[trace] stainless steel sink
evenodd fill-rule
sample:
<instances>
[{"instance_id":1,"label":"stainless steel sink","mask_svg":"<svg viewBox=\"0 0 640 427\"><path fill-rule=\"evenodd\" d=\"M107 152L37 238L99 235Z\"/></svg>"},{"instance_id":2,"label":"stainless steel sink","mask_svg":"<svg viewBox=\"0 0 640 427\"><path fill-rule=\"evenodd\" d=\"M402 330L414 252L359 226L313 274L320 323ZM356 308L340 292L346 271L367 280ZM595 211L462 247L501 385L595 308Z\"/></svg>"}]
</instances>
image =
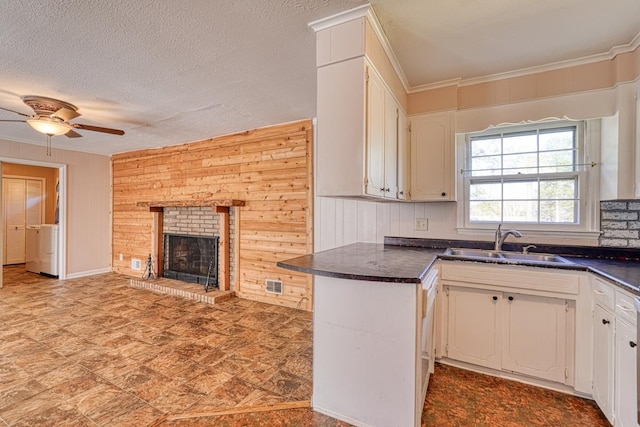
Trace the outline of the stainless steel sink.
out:
<instances>
[{"instance_id":1,"label":"stainless steel sink","mask_svg":"<svg viewBox=\"0 0 640 427\"><path fill-rule=\"evenodd\" d=\"M505 258L509 259L538 261L556 263L569 263L571 262L557 255L551 254L533 254L531 253L527 254L519 253L508 253L507 252L500 254Z\"/></svg>"},{"instance_id":2,"label":"stainless steel sink","mask_svg":"<svg viewBox=\"0 0 640 427\"><path fill-rule=\"evenodd\" d=\"M493 251L487 250L476 249L458 248L451 248L453 249L448 249L445 253L449 255L468 257L498 258L501 258L501 253Z\"/></svg>"},{"instance_id":3,"label":"stainless steel sink","mask_svg":"<svg viewBox=\"0 0 640 427\"><path fill-rule=\"evenodd\" d=\"M491 259L500 262L515 262L519 261L530 262L537 262L561 264L571 264L571 261L554 254L528 253L502 251L500 252L489 250L462 248L450 248L445 251L445 255L456 256L463 258L480 258Z\"/></svg>"}]
</instances>

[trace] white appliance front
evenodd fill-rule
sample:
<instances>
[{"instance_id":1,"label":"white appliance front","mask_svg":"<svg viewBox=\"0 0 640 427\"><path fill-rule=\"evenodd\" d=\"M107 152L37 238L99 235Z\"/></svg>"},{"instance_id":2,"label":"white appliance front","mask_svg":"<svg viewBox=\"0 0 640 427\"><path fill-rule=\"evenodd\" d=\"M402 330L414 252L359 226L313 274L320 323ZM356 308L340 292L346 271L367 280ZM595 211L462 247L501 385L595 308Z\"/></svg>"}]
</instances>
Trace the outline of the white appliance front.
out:
<instances>
[{"instance_id":1,"label":"white appliance front","mask_svg":"<svg viewBox=\"0 0 640 427\"><path fill-rule=\"evenodd\" d=\"M39 251L40 227L39 225L31 225L26 227L26 231L25 266L27 271L36 273L40 273Z\"/></svg>"},{"instance_id":2,"label":"white appliance front","mask_svg":"<svg viewBox=\"0 0 640 427\"><path fill-rule=\"evenodd\" d=\"M58 275L58 241L59 225L55 224L42 224L40 227L40 239L39 243L40 263L40 273L46 275L57 277Z\"/></svg>"}]
</instances>

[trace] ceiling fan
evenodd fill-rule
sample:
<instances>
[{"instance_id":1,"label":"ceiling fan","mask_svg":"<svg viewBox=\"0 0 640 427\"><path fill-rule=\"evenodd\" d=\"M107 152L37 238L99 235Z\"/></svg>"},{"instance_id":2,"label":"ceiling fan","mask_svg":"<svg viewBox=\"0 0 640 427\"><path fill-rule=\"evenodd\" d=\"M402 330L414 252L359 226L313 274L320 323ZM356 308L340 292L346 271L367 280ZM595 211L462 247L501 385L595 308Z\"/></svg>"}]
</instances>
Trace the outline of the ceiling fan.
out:
<instances>
[{"instance_id":1,"label":"ceiling fan","mask_svg":"<svg viewBox=\"0 0 640 427\"><path fill-rule=\"evenodd\" d=\"M0 120L0 122L25 122L38 132L51 136L64 135L70 138L83 137L74 129L106 133L117 135L124 135L124 131L116 129L95 126L77 123L70 123L69 121L80 116L77 107L69 103L56 99L40 96L29 95L21 97L22 101L34 111L33 116L16 111L1 107L0 109L7 111L26 117L26 119L20 120Z\"/></svg>"}]
</instances>

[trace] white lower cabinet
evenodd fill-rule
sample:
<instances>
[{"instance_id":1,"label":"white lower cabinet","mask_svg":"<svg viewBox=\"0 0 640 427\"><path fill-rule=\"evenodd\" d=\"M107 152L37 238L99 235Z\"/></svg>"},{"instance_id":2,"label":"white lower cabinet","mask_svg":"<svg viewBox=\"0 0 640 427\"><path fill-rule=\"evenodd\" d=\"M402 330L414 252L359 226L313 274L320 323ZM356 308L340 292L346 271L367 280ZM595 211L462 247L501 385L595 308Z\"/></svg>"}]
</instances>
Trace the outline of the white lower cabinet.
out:
<instances>
[{"instance_id":1,"label":"white lower cabinet","mask_svg":"<svg viewBox=\"0 0 640 427\"><path fill-rule=\"evenodd\" d=\"M444 290L448 295L448 322L449 326L447 332L447 352L449 358L496 369L500 369L501 365L500 324L501 320L498 303L500 292L454 286L449 286Z\"/></svg>"},{"instance_id":2,"label":"white lower cabinet","mask_svg":"<svg viewBox=\"0 0 640 427\"><path fill-rule=\"evenodd\" d=\"M593 276L592 281L593 309L593 377L592 396L610 423L616 427L638 427L637 416L637 344L636 325L637 321L633 296L605 280Z\"/></svg>"},{"instance_id":3,"label":"white lower cabinet","mask_svg":"<svg viewBox=\"0 0 640 427\"><path fill-rule=\"evenodd\" d=\"M593 376L593 397L603 413L612 424L614 423L613 412L614 371L615 329L615 319L614 315L597 303L594 308L594 344L593 353L594 357Z\"/></svg>"},{"instance_id":4,"label":"white lower cabinet","mask_svg":"<svg viewBox=\"0 0 640 427\"><path fill-rule=\"evenodd\" d=\"M446 288L448 295L448 306L447 357L452 359L490 368L510 371L558 382L565 383L568 376L566 369L567 337L567 314L568 300L510 292L453 286Z\"/></svg>"},{"instance_id":5,"label":"white lower cabinet","mask_svg":"<svg viewBox=\"0 0 640 427\"><path fill-rule=\"evenodd\" d=\"M618 322L616 326L616 340L615 351L617 355L615 370L615 424L616 427L638 427L636 410L637 394L636 384L637 378L637 367L636 363L637 351L637 343L636 328L629 325L624 322Z\"/></svg>"},{"instance_id":6,"label":"white lower cabinet","mask_svg":"<svg viewBox=\"0 0 640 427\"><path fill-rule=\"evenodd\" d=\"M505 293L502 306L503 318L503 352L502 369L520 373L556 382L564 383L568 376L566 368L567 336L567 314L569 310L569 301L563 299L512 293Z\"/></svg>"},{"instance_id":7,"label":"white lower cabinet","mask_svg":"<svg viewBox=\"0 0 640 427\"><path fill-rule=\"evenodd\" d=\"M573 272L522 266L486 264L442 261L441 266L441 291L437 303L437 316L440 333L436 336L437 354L443 361L462 366L468 364L500 371L512 378L524 377L536 379L540 384L565 391L568 385L581 393L590 393L592 380L591 341L592 322L591 313L592 306L587 276Z\"/></svg>"}]
</instances>

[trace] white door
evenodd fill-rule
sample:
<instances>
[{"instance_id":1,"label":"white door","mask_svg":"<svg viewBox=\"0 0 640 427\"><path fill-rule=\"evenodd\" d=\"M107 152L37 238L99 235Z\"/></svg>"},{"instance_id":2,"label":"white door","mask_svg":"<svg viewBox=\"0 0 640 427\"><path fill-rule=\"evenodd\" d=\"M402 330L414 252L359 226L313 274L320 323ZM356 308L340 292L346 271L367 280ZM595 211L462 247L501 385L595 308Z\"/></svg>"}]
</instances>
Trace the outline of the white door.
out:
<instances>
[{"instance_id":1,"label":"white door","mask_svg":"<svg viewBox=\"0 0 640 427\"><path fill-rule=\"evenodd\" d=\"M608 420L613 424L613 405L614 377L615 317L610 313L599 305L595 305L594 316L594 336L593 385L593 397L601 410ZM632 402L630 398L628 402Z\"/></svg>"},{"instance_id":2,"label":"white door","mask_svg":"<svg viewBox=\"0 0 640 427\"><path fill-rule=\"evenodd\" d=\"M502 368L508 370L562 383L566 380L565 374L566 362L566 327L567 320L566 301L562 299L518 294L506 293L503 300L503 355Z\"/></svg>"},{"instance_id":3,"label":"white door","mask_svg":"<svg viewBox=\"0 0 640 427\"><path fill-rule=\"evenodd\" d=\"M452 113L438 113L419 116L411 118L411 200L418 201L426 201L455 200L454 187L455 174L454 167L454 152L455 144L452 127L453 123Z\"/></svg>"},{"instance_id":4,"label":"white door","mask_svg":"<svg viewBox=\"0 0 640 427\"><path fill-rule=\"evenodd\" d=\"M384 136L385 104L384 106L385 89L381 81L375 72L370 67L366 70L368 74L367 81L367 121L366 125L367 133L366 137L367 163L366 167L368 184L366 188L366 193L370 195L383 197L385 193L384 188L385 184L384 177L385 160L384 159L385 153Z\"/></svg>"},{"instance_id":5,"label":"white door","mask_svg":"<svg viewBox=\"0 0 640 427\"><path fill-rule=\"evenodd\" d=\"M42 180L30 179L25 179L25 185L26 197L25 216L26 226L39 225L45 222L43 205L44 199L44 186Z\"/></svg>"},{"instance_id":6,"label":"white door","mask_svg":"<svg viewBox=\"0 0 640 427\"><path fill-rule=\"evenodd\" d=\"M501 317L499 313L500 302L502 297L500 292L478 289L449 286L448 353L449 358L496 369L501 369L501 333Z\"/></svg>"},{"instance_id":7,"label":"white door","mask_svg":"<svg viewBox=\"0 0 640 427\"><path fill-rule=\"evenodd\" d=\"M26 219L25 214L25 179L3 178L4 211L5 225L4 260L3 264L16 264L25 262L25 223Z\"/></svg>"},{"instance_id":8,"label":"white door","mask_svg":"<svg viewBox=\"0 0 640 427\"><path fill-rule=\"evenodd\" d=\"M410 169L410 152L407 134L407 119L403 112L400 109L398 116L398 157L397 162L398 174L398 199L403 200L408 200L410 191L410 177L409 173Z\"/></svg>"},{"instance_id":9,"label":"white door","mask_svg":"<svg viewBox=\"0 0 640 427\"><path fill-rule=\"evenodd\" d=\"M638 427L636 407L637 395L636 383L637 375L636 357L637 349L637 338L635 329L623 322L618 322L616 326L616 350L617 358L616 369L615 394L616 398L615 423L616 427Z\"/></svg>"},{"instance_id":10,"label":"white door","mask_svg":"<svg viewBox=\"0 0 640 427\"><path fill-rule=\"evenodd\" d=\"M43 181L35 179L13 178L3 178L4 225L4 238L3 265L25 263L26 245L26 225L40 225L43 221Z\"/></svg>"},{"instance_id":11,"label":"white door","mask_svg":"<svg viewBox=\"0 0 640 427\"><path fill-rule=\"evenodd\" d=\"M385 91L384 101L385 109L385 151L384 158L385 190L384 194L386 198L397 199L398 193L398 130L399 108L390 92Z\"/></svg>"}]
</instances>

